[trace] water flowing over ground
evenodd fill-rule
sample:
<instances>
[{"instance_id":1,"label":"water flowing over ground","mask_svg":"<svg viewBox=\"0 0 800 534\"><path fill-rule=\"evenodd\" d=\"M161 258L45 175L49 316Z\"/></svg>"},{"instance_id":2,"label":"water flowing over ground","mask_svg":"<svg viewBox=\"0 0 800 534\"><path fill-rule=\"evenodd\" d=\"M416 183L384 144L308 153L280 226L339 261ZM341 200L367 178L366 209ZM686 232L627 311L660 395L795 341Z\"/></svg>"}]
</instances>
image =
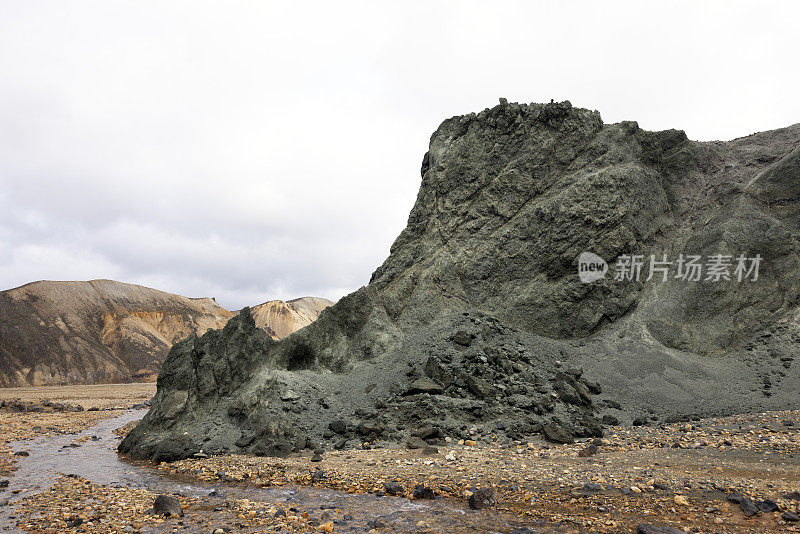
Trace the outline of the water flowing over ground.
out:
<instances>
[{"instance_id":1,"label":"water flowing over ground","mask_svg":"<svg viewBox=\"0 0 800 534\"><path fill-rule=\"evenodd\" d=\"M425 520L426 528L440 532L535 532L521 526L520 520L488 511L471 511L458 504L444 500L411 501L405 498L362 494L350 494L340 491L294 486L257 487L240 483L212 484L165 474L150 466L122 461L115 451L120 439L113 430L144 416L145 410L133 410L103 421L81 433L40 438L10 444L15 451L27 451L31 455L19 458L19 468L11 478L7 492L20 491L12 496L10 505L0 510L0 526L6 531L18 531L14 506L20 499L47 490L61 474L80 476L96 484L144 489L156 493L203 497L208 502L207 513L212 514L227 499L245 499L272 504L281 503L311 513L318 510L341 509L347 519L346 524L336 525L336 532L362 532L369 529L369 523L377 520L397 532L418 532L418 521ZM175 525L166 522L159 530L172 531ZM555 532L550 528L537 528L536 532Z\"/></svg>"}]
</instances>

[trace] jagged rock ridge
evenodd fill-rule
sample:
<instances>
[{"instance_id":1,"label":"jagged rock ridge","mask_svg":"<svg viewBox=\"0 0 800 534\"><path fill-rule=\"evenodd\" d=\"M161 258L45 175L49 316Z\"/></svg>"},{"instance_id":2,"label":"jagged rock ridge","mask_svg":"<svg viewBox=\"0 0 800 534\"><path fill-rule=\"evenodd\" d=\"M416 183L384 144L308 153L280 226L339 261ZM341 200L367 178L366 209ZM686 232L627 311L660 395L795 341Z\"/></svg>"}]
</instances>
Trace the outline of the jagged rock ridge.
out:
<instances>
[{"instance_id":1,"label":"jagged rock ridge","mask_svg":"<svg viewBox=\"0 0 800 534\"><path fill-rule=\"evenodd\" d=\"M221 330L174 346L162 371L153 408L121 445L122 452L164 459L180 458L200 448L212 452L245 451L257 454L284 454L311 446L344 447L370 440L387 444L415 436L430 439L476 431L523 439L540 432L557 441L599 434L599 421L665 420L790 406L797 401L799 324L800 268L799 125L725 142L695 143L680 131L647 132L633 122L605 125L596 111L573 108L569 102L525 105L502 102L498 107L445 120L432 137L422 164L422 183L407 225L367 285L321 313L316 323L276 343L258 331L245 313ZM691 283L677 279L580 282L576 258L589 250L611 262L624 255L759 254L763 259L758 283Z\"/></svg>"}]
</instances>

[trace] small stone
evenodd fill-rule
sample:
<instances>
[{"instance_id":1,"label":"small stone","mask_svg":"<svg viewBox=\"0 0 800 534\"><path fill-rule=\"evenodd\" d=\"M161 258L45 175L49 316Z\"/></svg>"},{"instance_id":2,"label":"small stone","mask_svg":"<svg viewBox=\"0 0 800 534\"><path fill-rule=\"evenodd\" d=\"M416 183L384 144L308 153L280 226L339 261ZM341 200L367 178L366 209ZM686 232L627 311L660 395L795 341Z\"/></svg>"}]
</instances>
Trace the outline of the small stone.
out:
<instances>
[{"instance_id":1,"label":"small stone","mask_svg":"<svg viewBox=\"0 0 800 534\"><path fill-rule=\"evenodd\" d=\"M542 432L546 440L551 441L551 442L568 444L574 442L574 436L565 428L561 425L554 422L551 422L543 425Z\"/></svg>"},{"instance_id":2,"label":"small stone","mask_svg":"<svg viewBox=\"0 0 800 534\"><path fill-rule=\"evenodd\" d=\"M337 420L330 422L328 426L329 430L337 434L345 434L347 431L347 427L346 423L342 420Z\"/></svg>"},{"instance_id":3,"label":"small stone","mask_svg":"<svg viewBox=\"0 0 800 534\"><path fill-rule=\"evenodd\" d=\"M324 470L320 468L317 468L311 475L311 480L313 483L317 483L322 481L324 477Z\"/></svg>"},{"instance_id":4,"label":"small stone","mask_svg":"<svg viewBox=\"0 0 800 534\"><path fill-rule=\"evenodd\" d=\"M416 436L410 436L406 441L406 447L409 449L424 449L428 447L428 443L423 440L423 439Z\"/></svg>"},{"instance_id":5,"label":"small stone","mask_svg":"<svg viewBox=\"0 0 800 534\"><path fill-rule=\"evenodd\" d=\"M427 377L413 381L406 392L406 395L410 395L423 393L432 394L439 394L443 392L442 386Z\"/></svg>"},{"instance_id":6,"label":"small stone","mask_svg":"<svg viewBox=\"0 0 800 534\"><path fill-rule=\"evenodd\" d=\"M402 485L395 481L391 481L383 485L385 492L389 495L394 496L403 495L404 489Z\"/></svg>"},{"instance_id":7,"label":"small stone","mask_svg":"<svg viewBox=\"0 0 800 534\"><path fill-rule=\"evenodd\" d=\"M175 516L183 517L184 513L179 501L175 497L167 495L158 495L155 500L153 506L153 511L159 515L163 515L168 517Z\"/></svg>"},{"instance_id":8,"label":"small stone","mask_svg":"<svg viewBox=\"0 0 800 534\"><path fill-rule=\"evenodd\" d=\"M746 517L750 517L758 513L758 509L755 505L750 499L744 498L739 504L740 508Z\"/></svg>"},{"instance_id":9,"label":"small stone","mask_svg":"<svg viewBox=\"0 0 800 534\"><path fill-rule=\"evenodd\" d=\"M770 513L775 512L779 510L777 503L770 499L766 499L755 503L755 505L761 513Z\"/></svg>"},{"instance_id":10,"label":"small stone","mask_svg":"<svg viewBox=\"0 0 800 534\"><path fill-rule=\"evenodd\" d=\"M493 488L489 487L490 488L484 488L478 489L471 494L468 500L470 509L477 510L487 508L496 503L495 492Z\"/></svg>"},{"instance_id":11,"label":"small stone","mask_svg":"<svg viewBox=\"0 0 800 534\"><path fill-rule=\"evenodd\" d=\"M675 503L675 504L683 506L689 506L690 504L686 498L682 495L675 495L673 499Z\"/></svg>"},{"instance_id":12,"label":"small stone","mask_svg":"<svg viewBox=\"0 0 800 534\"><path fill-rule=\"evenodd\" d=\"M321 532L330 533L334 531L334 525L333 521L329 521L327 522L322 524L317 527L317 530Z\"/></svg>"},{"instance_id":13,"label":"small stone","mask_svg":"<svg viewBox=\"0 0 800 534\"><path fill-rule=\"evenodd\" d=\"M422 485L417 485L414 490L413 495L414 500L426 499L434 499L435 495L432 489L426 486Z\"/></svg>"},{"instance_id":14,"label":"small stone","mask_svg":"<svg viewBox=\"0 0 800 534\"><path fill-rule=\"evenodd\" d=\"M736 492L727 496L727 500L732 503L735 504L739 504L746 498L740 493Z\"/></svg>"},{"instance_id":15,"label":"small stone","mask_svg":"<svg viewBox=\"0 0 800 534\"><path fill-rule=\"evenodd\" d=\"M423 439L428 439L435 438L439 437L440 433L439 429L433 426L424 426L414 431L412 434L413 435Z\"/></svg>"},{"instance_id":16,"label":"small stone","mask_svg":"<svg viewBox=\"0 0 800 534\"><path fill-rule=\"evenodd\" d=\"M781 518L785 521L790 522L796 522L800 521L800 516L791 512L786 511L782 514Z\"/></svg>"},{"instance_id":17,"label":"small stone","mask_svg":"<svg viewBox=\"0 0 800 534\"><path fill-rule=\"evenodd\" d=\"M597 445L593 444L590 444L590 445L579 451L578 456L581 457L588 457L593 455L597 453L598 449Z\"/></svg>"},{"instance_id":18,"label":"small stone","mask_svg":"<svg viewBox=\"0 0 800 534\"><path fill-rule=\"evenodd\" d=\"M647 524L641 524L637 525L636 534L686 534L683 530L676 529L668 526L658 527Z\"/></svg>"},{"instance_id":19,"label":"small stone","mask_svg":"<svg viewBox=\"0 0 800 534\"><path fill-rule=\"evenodd\" d=\"M296 401L300 399L300 395L298 394L294 391L290 389L288 389L281 395L281 399L282 401L291 402Z\"/></svg>"}]
</instances>

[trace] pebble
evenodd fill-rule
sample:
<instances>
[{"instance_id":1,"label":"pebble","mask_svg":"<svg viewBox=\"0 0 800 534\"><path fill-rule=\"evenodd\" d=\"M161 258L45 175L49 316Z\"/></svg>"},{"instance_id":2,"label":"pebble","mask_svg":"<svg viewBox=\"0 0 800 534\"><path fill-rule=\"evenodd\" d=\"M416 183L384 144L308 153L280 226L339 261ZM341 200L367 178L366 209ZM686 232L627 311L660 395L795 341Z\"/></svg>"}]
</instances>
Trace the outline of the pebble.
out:
<instances>
[{"instance_id":1,"label":"pebble","mask_svg":"<svg viewBox=\"0 0 800 534\"><path fill-rule=\"evenodd\" d=\"M673 499L674 503L681 506L689 506L690 504L686 498L682 495L675 495Z\"/></svg>"}]
</instances>

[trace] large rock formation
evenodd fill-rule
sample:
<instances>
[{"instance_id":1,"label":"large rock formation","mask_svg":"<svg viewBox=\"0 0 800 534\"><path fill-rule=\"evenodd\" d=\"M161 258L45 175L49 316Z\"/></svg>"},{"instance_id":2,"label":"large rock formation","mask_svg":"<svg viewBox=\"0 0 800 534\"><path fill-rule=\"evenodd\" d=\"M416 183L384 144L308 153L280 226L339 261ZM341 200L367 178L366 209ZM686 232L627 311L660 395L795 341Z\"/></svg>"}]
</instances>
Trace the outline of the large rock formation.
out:
<instances>
[{"instance_id":1,"label":"large rock formation","mask_svg":"<svg viewBox=\"0 0 800 534\"><path fill-rule=\"evenodd\" d=\"M169 348L192 333L221 328L233 314L209 298L193 299L140 286L107 280L97 280L86 282L36 282L11 290L0 292L0 386L108 383L153 380Z\"/></svg>"},{"instance_id":2,"label":"large rock formation","mask_svg":"<svg viewBox=\"0 0 800 534\"><path fill-rule=\"evenodd\" d=\"M269 301L251 308L251 313L257 326L263 329L275 340L280 339L314 322L318 317L321 311L334 303L329 300L317 297L303 297L287 301L277 300Z\"/></svg>"},{"instance_id":3,"label":"large rock formation","mask_svg":"<svg viewBox=\"0 0 800 534\"><path fill-rule=\"evenodd\" d=\"M107 280L96 280L88 282L36 282L0 293L0 387L36 385L87 384L154 380L168 351L173 344L193 334L223 327L234 314L220 306L211 298L193 299L140 286ZM286 302L272 301L253 308L253 313L260 327L277 339L310 324L331 302L325 299L305 297Z\"/></svg>"},{"instance_id":4,"label":"large rock formation","mask_svg":"<svg viewBox=\"0 0 800 534\"><path fill-rule=\"evenodd\" d=\"M633 122L605 125L596 111L573 108L569 102L524 105L502 102L493 108L444 121L433 135L422 163L422 183L407 225L368 284L322 312L317 322L277 343L257 328L246 312L231 320L223 330L192 337L173 347L162 370L152 409L119 449L139 457L174 460L202 449L208 452L244 451L256 454L284 454L310 446L341 447L372 440L383 443L484 431L521 439L540 432L556 441L600 434L599 419L643 422L791 406L799 401L797 353L800 346L800 125L725 142L694 142L680 131L647 132ZM578 275L578 257L589 251L614 264L631 255L663 257L732 255L731 281L683 280L675 263L666 280L660 275L616 281L613 273L587 284ZM740 254L761 258L759 279L738 281L733 269Z\"/></svg>"}]
</instances>

